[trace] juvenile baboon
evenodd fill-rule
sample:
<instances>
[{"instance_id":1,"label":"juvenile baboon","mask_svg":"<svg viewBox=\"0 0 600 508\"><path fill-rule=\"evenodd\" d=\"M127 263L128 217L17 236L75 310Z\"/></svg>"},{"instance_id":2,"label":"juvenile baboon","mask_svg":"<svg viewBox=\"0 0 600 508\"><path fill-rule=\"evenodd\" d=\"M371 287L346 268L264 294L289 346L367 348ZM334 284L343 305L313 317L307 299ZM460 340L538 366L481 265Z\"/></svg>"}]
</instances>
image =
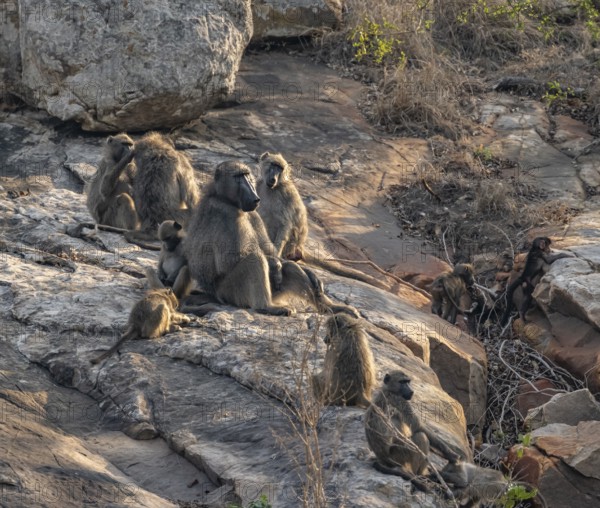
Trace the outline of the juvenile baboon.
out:
<instances>
[{"instance_id":1,"label":"juvenile baboon","mask_svg":"<svg viewBox=\"0 0 600 508\"><path fill-rule=\"evenodd\" d=\"M291 178L291 168L281 154L273 154L266 152L259 157L261 176L257 189L261 202L258 212L263 220L269 237L275 248L275 255L287 259L295 261L301 260L312 265L317 266L339 275L357 280L385 289L387 287L374 278L357 270L344 267L330 260L323 259L305 251L304 247L308 233L308 221L306 208L296 187Z\"/></svg>"},{"instance_id":2,"label":"juvenile baboon","mask_svg":"<svg viewBox=\"0 0 600 508\"><path fill-rule=\"evenodd\" d=\"M278 257L295 261L303 258L303 248L308 232L308 224L306 208L295 185L291 179L291 170L287 162L281 154L272 154L265 152L259 158L262 177L258 182L257 189L261 202L258 212L263 220L268 234L275 248L275 252Z\"/></svg>"},{"instance_id":3,"label":"juvenile baboon","mask_svg":"<svg viewBox=\"0 0 600 508\"><path fill-rule=\"evenodd\" d=\"M184 251L192 279L197 281L200 289L219 302L275 315L291 315L294 309L288 303L295 298L310 301L320 310L357 314L356 309L343 305L334 305L322 291L322 286L314 274L289 261L279 262L260 215L255 211L261 201L255 189L252 175L247 165L236 161L227 161L218 165L215 171L214 181L207 186L191 221L184 244ZM276 281L281 277L281 289L273 294L271 280Z\"/></svg>"},{"instance_id":4,"label":"juvenile baboon","mask_svg":"<svg viewBox=\"0 0 600 508\"><path fill-rule=\"evenodd\" d=\"M371 397L371 393L376 381L376 370L374 361L367 337L358 320L345 314L337 314L327 319L325 341L328 346L323 371L312 377L312 386L316 398L327 405L355 405L363 407L368 407Z\"/></svg>"},{"instance_id":5,"label":"juvenile baboon","mask_svg":"<svg viewBox=\"0 0 600 508\"><path fill-rule=\"evenodd\" d=\"M152 339L181 329L180 324L186 324L190 322L190 318L176 311L178 304L177 298L170 288L152 289L147 291L143 298L136 303L130 313L127 329L117 342L110 349L91 361L92 364L97 364L114 353L126 340L147 338Z\"/></svg>"},{"instance_id":6,"label":"juvenile baboon","mask_svg":"<svg viewBox=\"0 0 600 508\"><path fill-rule=\"evenodd\" d=\"M463 296L468 294L468 290L474 283L474 274L473 265L462 263L455 266L453 272L440 275L432 282L431 289L432 304L431 311L451 323L455 325L457 313L461 310L460 303Z\"/></svg>"},{"instance_id":7,"label":"juvenile baboon","mask_svg":"<svg viewBox=\"0 0 600 508\"><path fill-rule=\"evenodd\" d=\"M165 287L172 287L177 298L180 299L188 293L191 286L191 282L187 265L187 260L183 251L183 240L186 236L182 226L177 222L172 220L168 220L161 223L158 230L158 236L161 243L161 248L157 271L158 278Z\"/></svg>"},{"instance_id":8,"label":"juvenile baboon","mask_svg":"<svg viewBox=\"0 0 600 508\"><path fill-rule=\"evenodd\" d=\"M455 462L465 455L462 451L456 452L434 434L422 425L410 402L414 393L409 384L411 380L404 372L397 370L385 375L382 388L377 394L365 415L365 430L369 447L376 454L375 468L384 473L397 475L409 480L420 490L428 489L414 477L418 475L426 475L428 468L427 456L430 450L430 445L439 451L448 461Z\"/></svg>"},{"instance_id":9,"label":"juvenile baboon","mask_svg":"<svg viewBox=\"0 0 600 508\"><path fill-rule=\"evenodd\" d=\"M525 262L525 266L522 273L510 284L506 292L507 298L506 309L501 321L502 327L507 323L513 308L513 296L516 289L521 286L523 294L523 301L519 309L519 316L525 323L526 319L526 313L531 303L533 291L549 265L560 258L570 257L570 255L565 253L558 253L552 254L550 246L552 242L549 237L537 237L533 241Z\"/></svg>"},{"instance_id":10,"label":"juvenile baboon","mask_svg":"<svg viewBox=\"0 0 600 508\"><path fill-rule=\"evenodd\" d=\"M199 197L198 185L195 180L194 171L187 157L176 150L174 146L167 138L155 132L146 135L135 144L134 155L137 170L133 188L133 196L143 231L155 233L159 224L166 220L176 220L181 224L185 225L192 211L197 205Z\"/></svg>"},{"instance_id":11,"label":"juvenile baboon","mask_svg":"<svg viewBox=\"0 0 600 508\"><path fill-rule=\"evenodd\" d=\"M108 136L105 143L104 155L94 176L86 187L88 209L96 223L120 228L133 230L139 228L140 224L132 197L132 187L135 167L131 162L133 158L133 140L127 135L122 133L115 136Z\"/></svg>"},{"instance_id":12,"label":"juvenile baboon","mask_svg":"<svg viewBox=\"0 0 600 508\"><path fill-rule=\"evenodd\" d=\"M467 508L474 508L479 507L481 502L486 503L498 502L500 498L509 488L511 484L521 485L531 490L534 487L524 482L516 482L507 480L501 472L496 470L479 467L474 464L462 461L450 462L439 472L446 483L451 485L455 498L461 503L467 502L461 506ZM546 505L545 500L538 493L537 497L545 508Z\"/></svg>"}]
</instances>

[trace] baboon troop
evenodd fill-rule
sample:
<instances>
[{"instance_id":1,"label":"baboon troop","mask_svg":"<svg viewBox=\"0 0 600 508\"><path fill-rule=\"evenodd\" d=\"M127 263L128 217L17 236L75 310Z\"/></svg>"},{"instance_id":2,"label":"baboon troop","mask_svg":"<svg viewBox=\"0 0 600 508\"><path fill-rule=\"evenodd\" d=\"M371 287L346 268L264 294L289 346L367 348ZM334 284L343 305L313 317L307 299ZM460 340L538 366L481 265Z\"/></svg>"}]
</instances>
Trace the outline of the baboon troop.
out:
<instances>
[{"instance_id":1,"label":"baboon troop","mask_svg":"<svg viewBox=\"0 0 600 508\"><path fill-rule=\"evenodd\" d=\"M109 136L105 142L104 155L96 172L86 188L87 196L87 206L90 213L97 223L130 230L138 229L140 225L132 195L132 187L135 174L135 167L132 163L133 157L133 140L125 134L119 134L115 136Z\"/></svg>"},{"instance_id":2,"label":"baboon troop","mask_svg":"<svg viewBox=\"0 0 600 508\"><path fill-rule=\"evenodd\" d=\"M336 305L322 292L322 287L315 274L291 261L279 260L260 216L256 211L261 201L256 191L252 174L248 166L238 161L228 161L217 165L213 181L206 186L189 226L184 244L184 252L187 259L191 278L196 281L200 289L221 303L243 308L250 308L262 313L277 315L291 315L295 313L292 301L299 299L312 303L319 311L346 312L357 316L356 310L346 305ZM272 288L272 281L280 281L280 289Z\"/></svg>"},{"instance_id":3,"label":"baboon troop","mask_svg":"<svg viewBox=\"0 0 600 508\"><path fill-rule=\"evenodd\" d=\"M337 314L327 319L325 342L328 346L323 371L313 376L311 381L315 397L325 404L367 407L370 403L371 393L376 381L376 367L367 337L358 320L346 314Z\"/></svg>"},{"instance_id":4,"label":"baboon troop","mask_svg":"<svg viewBox=\"0 0 600 508\"><path fill-rule=\"evenodd\" d=\"M454 270L450 273L443 274L437 277L433 282L431 286L431 290L432 304L431 311L451 323L455 325L457 314L461 311L460 304L462 297L468 294L468 290L474 283L474 271L472 265L463 263L455 266Z\"/></svg>"},{"instance_id":5,"label":"baboon troop","mask_svg":"<svg viewBox=\"0 0 600 508\"><path fill-rule=\"evenodd\" d=\"M133 197L140 220L142 230L149 232L155 232L159 224L166 220L176 220L184 226L198 202L199 195L198 186L195 180L194 171L187 157L177 151L172 143L164 136L155 132L151 132L135 143L134 156L136 167L136 173L133 184Z\"/></svg>"},{"instance_id":6,"label":"baboon troop","mask_svg":"<svg viewBox=\"0 0 600 508\"><path fill-rule=\"evenodd\" d=\"M509 286L506 292L507 298L506 309L501 321L502 326L506 325L513 309L513 296L516 289L520 286L523 293L523 300L519 310L519 316L525 323L526 319L526 313L531 303L533 291L549 265L560 258L570 257L570 255L565 253L560 253L552 254L550 246L552 241L547 237L537 237L533 241L530 249L528 253L523 271Z\"/></svg>"},{"instance_id":7,"label":"baboon troop","mask_svg":"<svg viewBox=\"0 0 600 508\"><path fill-rule=\"evenodd\" d=\"M126 330L117 342L110 349L91 361L92 364L96 364L112 355L127 340L142 339L146 338L150 339L157 338L165 334L181 330L180 324L186 324L190 322L190 317L177 312L178 300L170 288L148 290L142 299L137 302L131 310Z\"/></svg>"},{"instance_id":8,"label":"baboon troop","mask_svg":"<svg viewBox=\"0 0 600 508\"><path fill-rule=\"evenodd\" d=\"M451 462L455 462L462 458L462 452L456 452L423 425L410 402L414 393L410 385L411 380L403 371L398 370L385 374L382 387L365 413L365 430L368 444L376 457L375 468L387 474L394 474L409 480L420 490L428 490L415 476L426 475L428 470L428 454L431 446L439 451L443 457Z\"/></svg>"}]
</instances>

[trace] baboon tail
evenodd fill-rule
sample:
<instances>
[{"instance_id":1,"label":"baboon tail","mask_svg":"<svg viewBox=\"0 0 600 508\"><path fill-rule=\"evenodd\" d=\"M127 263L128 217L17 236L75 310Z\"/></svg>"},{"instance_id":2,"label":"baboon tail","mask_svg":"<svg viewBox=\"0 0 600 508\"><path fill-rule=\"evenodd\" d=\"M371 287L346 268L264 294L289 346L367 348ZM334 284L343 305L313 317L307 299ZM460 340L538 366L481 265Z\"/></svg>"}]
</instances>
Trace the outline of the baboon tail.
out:
<instances>
[{"instance_id":1,"label":"baboon tail","mask_svg":"<svg viewBox=\"0 0 600 508\"><path fill-rule=\"evenodd\" d=\"M95 365L99 363L105 359L109 357L116 351L117 351L126 340L135 338L137 334L136 333L133 328L129 327L116 343L108 350L96 358L91 360L91 363Z\"/></svg>"},{"instance_id":2,"label":"baboon tail","mask_svg":"<svg viewBox=\"0 0 600 508\"><path fill-rule=\"evenodd\" d=\"M390 291L388 286L377 279L369 275L354 269L340 265L336 262L319 258L305 252L303 256L303 261L309 264L311 264L331 272L337 275L367 283L377 288Z\"/></svg>"},{"instance_id":3,"label":"baboon tail","mask_svg":"<svg viewBox=\"0 0 600 508\"><path fill-rule=\"evenodd\" d=\"M505 326L509 319L513 309L513 295L516 289L521 283L521 278L517 278L516 280L511 283L506 292L506 308L504 313L500 322L501 326Z\"/></svg>"}]
</instances>

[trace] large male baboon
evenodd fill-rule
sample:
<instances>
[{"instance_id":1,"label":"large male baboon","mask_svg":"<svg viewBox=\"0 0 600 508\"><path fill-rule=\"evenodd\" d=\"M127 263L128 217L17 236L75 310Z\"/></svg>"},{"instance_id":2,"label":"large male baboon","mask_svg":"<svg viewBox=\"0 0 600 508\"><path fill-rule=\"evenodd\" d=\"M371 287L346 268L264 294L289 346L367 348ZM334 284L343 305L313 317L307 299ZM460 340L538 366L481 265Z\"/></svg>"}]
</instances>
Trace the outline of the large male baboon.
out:
<instances>
[{"instance_id":1,"label":"large male baboon","mask_svg":"<svg viewBox=\"0 0 600 508\"><path fill-rule=\"evenodd\" d=\"M397 475L411 481L418 489L427 490L414 476L427 474L428 462L427 456L432 445L449 461L456 462L465 455L462 451L455 452L443 441L423 425L411 405L410 401L414 393L409 384L411 380L404 372L397 370L385 375L382 388L365 414L365 430L369 447L376 454L375 468L384 473Z\"/></svg>"},{"instance_id":2,"label":"large male baboon","mask_svg":"<svg viewBox=\"0 0 600 508\"><path fill-rule=\"evenodd\" d=\"M127 135L122 133L115 136L108 136L105 143L104 155L94 176L86 187L88 209L96 223L126 229L133 230L139 228L140 224L132 196L132 188L135 166L131 162L133 158L133 140Z\"/></svg>"},{"instance_id":3,"label":"large male baboon","mask_svg":"<svg viewBox=\"0 0 600 508\"><path fill-rule=\"evenodd\" d=\"M526 313L531 303L533 291L544 273L545 269L555 261L565 257L570 257L570 255L565 253L557 253L553 254L550 246L552 242L549 237L537 237L533 241L530 249L528 253L523 271L509 286L507 290L507 304L505 312L502 317L501 324L503 326L507 323L513 308L513 295L517 288L521 286L524 298L519 310L519 316L525 323L526 319Z\"/></svg>"},{"instance_id":4,"label":"large male baboon","mask_svg":"<svg viewBox=\"0 0 600 508\"><path fill-rule=\"evenodd\" d=\"M275 247L275 254L286 259L297 261L301 260L305 262L325 269L335 274L361 281L377 287L385 289L385 285L381 284L378 280L357 270L344 267L334 262L307 252L304 248L308 232L308 221L306 208L296 187L291 177L291 168L281 154L273 154L266 152L260 156L259 161L262 176L258 184L258 192L261 202L258 212L263 220L268 234Z\"/></svg>"},{"instance_id":5,"label":"large male baboon","mask_svg":"<svg viewBox=\"0 0 600 508\"><path fill-rule=\"evenodd\" d=\"M433 282L431 286L432 305L431 309L433 313L455 325L458 312L461 311L460 303L463 296L468 294L468 290L474 283L474 271L472 265L463 263L455 265L453 272L440 275Z\"/></svg>"},{"instance_id":6,"label":"large male baboon","mask_svg":"<svg viewBox=\"0 0 600 508\"><path fill-rule=\"evenodd\" d=\"M367 408L370 403L371 393L376 381L376 367L367 337L358 320L346 314L337 314L327 319L325 341L328 346L323 371L313 376L311 380L312 387L316 398L325 404L338 405L355 405Z\"/></svg>"},{"instance_id":7,"label":"large male baboon","mask_svg":"<svg viewBox=\"0 0 600 508\"><path fill-rule=\"evenodd\" d=\"M313 303L319 310L330 310L334 312L348 312L357 316L356 309L343 305L336 305L323 293L321 283L314 274L289 261L280 262L266 231L260 215L256 212L260 199L256 192L250 168L241 162L227 161L218 165L215 171L214 181L207 186L191 221L184 244L184 252L187 259L191 277L196 280L201 290L221 303L277 315L289 315L294 312L290 303L297 298ZM273 294L271 280L281 281L281 289Z\"/></svg>"},{"instance_id":8,"label":"large male baboon","mask_svg":"<svg viewBox=\"0 0 600 508\"><path fill-rule=\"evenodd\" d=\"M147 291L143 298L136 303L130 313L127 329L120 338L110 349L91 361L91 363L96 364L113 354L125 341L130 339L157 338L165 334L181 330L180 324L186 324L190 322L190 318L176 311L178 305L178 301L173 291L169 288L158 289L154 288Z\"/></svg>"},{"instance_id":9,"label":"large male baboon","mask_svg":"<svg viewBox=\"0 0 600 508\"><path fill-rule=\"evenodd\" d=\"M187 157L176 150L174 146L167 138L156 132L151 132L135 143L134 155L137 171L133 187L133 196L138 214L142 224L142 230L156 234L156 230L159 224L166 220L176 220L181 224L185 225L197 203L199 198L198 185L195 180L194 171Z\"/></svg>"}]
</instances>

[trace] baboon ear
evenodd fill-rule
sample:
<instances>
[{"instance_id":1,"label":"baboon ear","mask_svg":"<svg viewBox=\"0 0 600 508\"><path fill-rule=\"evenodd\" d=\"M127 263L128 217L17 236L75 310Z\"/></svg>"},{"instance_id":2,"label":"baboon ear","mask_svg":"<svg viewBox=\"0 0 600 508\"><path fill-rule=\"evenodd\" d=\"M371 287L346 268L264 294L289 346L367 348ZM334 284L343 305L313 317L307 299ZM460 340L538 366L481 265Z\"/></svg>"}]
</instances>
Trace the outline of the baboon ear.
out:
<instances>
[{"instance_id":1,"label":"baboon ear","mask_svg":"<svg viewBox=\"0 0 600 508\"><path fill-rule=\"evenodd\" d=\"M179 223L175 221L173 225L174 229L177 230L181 230L182 228L181 224L179 224Z\"/></svg>"},{"instance_id":2,"label":"baboon ear","mask_svg":"<svg viewBox=\"0 0 600 508\"><path fill-rule=\"evenodd\" d=\"M270 155L271 154L267 151L268 152L264 152L261 156L260 154L259 161L265 160L264 159Z\"/></svg>"},{"instance_id":3,"label":"baboon ear","mask_svg":"<svg viewBox=\"0 0 600 508\"><path fill-rule=\"evenodd\" d=\"M390 380L390 375L388 374L387 373L384 377L384 381L383 379L384 384L388 384Z\"/></svg>"}]
</instances>

